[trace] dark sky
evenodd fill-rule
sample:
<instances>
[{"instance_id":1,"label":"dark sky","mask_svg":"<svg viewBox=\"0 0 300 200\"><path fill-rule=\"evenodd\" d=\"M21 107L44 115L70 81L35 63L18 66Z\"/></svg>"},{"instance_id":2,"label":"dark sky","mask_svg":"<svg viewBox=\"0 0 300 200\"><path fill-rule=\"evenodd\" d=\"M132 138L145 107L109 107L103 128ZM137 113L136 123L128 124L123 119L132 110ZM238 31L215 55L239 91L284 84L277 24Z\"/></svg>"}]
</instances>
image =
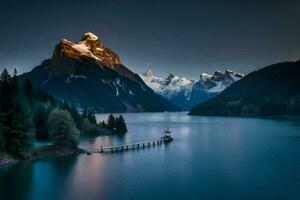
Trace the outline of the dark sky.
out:
<instances>
[{"instance_id":1,"label":"dark sky","mask_svg":"<svg viewBox=\"0 0 300 200\"><path fill-rule=\"evenodd\" d=\"M223 70L227 68L244 73L247 73L263 66L281 61L296 60L300 59L300 1L288 0L251 0L247 1L239 0L175 1L158 0L154 1L107 0L99 1L87 0L60 1L50 0L46 1L18 0L0 0L0 67L18 68L19 72L29 71L43 60L50 57L54 47L62 37L77 42L85 32L92 32L99 36L105 45L119 54L123 63L129 68L137 73L141 73L150 67L157 75L164 76L171 72L190 78L197 79L202 72L212 73L216 70Z\"/></svg>"}]
</instances>

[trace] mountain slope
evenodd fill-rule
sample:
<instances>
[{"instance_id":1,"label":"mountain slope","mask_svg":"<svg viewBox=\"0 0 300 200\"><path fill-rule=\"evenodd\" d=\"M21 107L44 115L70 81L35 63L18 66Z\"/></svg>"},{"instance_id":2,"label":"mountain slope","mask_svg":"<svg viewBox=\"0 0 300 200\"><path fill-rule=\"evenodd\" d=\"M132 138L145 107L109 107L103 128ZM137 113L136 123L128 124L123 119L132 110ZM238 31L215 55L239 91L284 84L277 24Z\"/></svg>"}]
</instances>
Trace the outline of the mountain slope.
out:
<instances>
[{"instance_id":1,"label":"mountain slope","mask_svg":"<svg viewBox=\"0 0 300 200\"><path fill-rule=\"evenodd\" d=\"M186 110L187 98L188 100L193 86L195 82L182 77L174 76L176 75L171 74L166 78L162 78L154 76L150 69L149 70L142 75L140 75L140 76L147 85L151 88L158 94L163 96L172 102L176 105L178 105L182 110Z\"/></svg>"},{"instance_id":2,"label":"mountain slope","mask_svg":"<svg viewBox=\"0 0 300 200\"><path fill-rule=\"evenodd\" d=\"M189 114L194 115L219 115L230 116L234 115L239 116L272 116L295 115L300 115L300 81L299 77L300 73L300 61L295 62L288 62L275 64L251 73L246 76L241 80L231 85L231 86L215 97L192 108Z\"/></svg>"},{"instance_id":3,"label":"mountain slope","mask_svg":"<svg viewBox=\"0 0 300 200\"><path fill-rule=\"evenodd\" d=\"M149 70L140 76L146 84L156 92L156 93L161 95L168 99L178 106L183 110L188 110L199 103L207 100L215 96L228 87L234 82L241 79L244 75L237 73L227 70L223 73L217 70L213 75L209 75L204 73L201 73L200 80L196 82L185 78L176 76L171 73L167 78L162 78L152 75L154 74Z\"/></svg>"},{"instance_id":4,"label":"mountain slope","mask_svg":"<svg viewBox=\"0 0 300 200\"><path fill-rule=\"evenodd\" d=\"M176 111L180 109L159 95L155 94L142 80L139 76L131 71L122 64L118 55L104 46L97 36L91 33L86 33L80 42L76 44L64 39L56 46L51 59L43 61L41 65L34 68L31 72L23 74L19 78L21 81L27 79L31 80L35 88L46 91L58 97L69 101L81 108L86 107L92 107L99 112L120 112L159 111Z\"/></svg>"}]
</instances>

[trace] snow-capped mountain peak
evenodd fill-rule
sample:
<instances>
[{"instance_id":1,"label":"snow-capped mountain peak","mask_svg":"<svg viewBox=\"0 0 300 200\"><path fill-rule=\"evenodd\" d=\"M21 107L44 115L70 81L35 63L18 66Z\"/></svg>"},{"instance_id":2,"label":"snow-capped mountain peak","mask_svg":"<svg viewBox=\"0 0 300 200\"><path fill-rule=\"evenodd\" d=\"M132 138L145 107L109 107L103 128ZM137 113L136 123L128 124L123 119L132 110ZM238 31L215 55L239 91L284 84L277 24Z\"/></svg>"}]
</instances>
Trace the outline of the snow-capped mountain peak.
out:
<instances>
[{"instance_id":1,"label":"snow-capped mountain peak","mask_svg":"<svg viewBox=\"0 0 300 200\"><path fill-rule=\"evenodd\" d=\"M143 75L144 76L148 78L146 79L153 79L154 76L152 71L150 69L146 71Z\"/></svg>"},{"instance_id":2,"label":"snow-capped mountain peak","mask_svg":"<svg viewBox=\"0 0 300 200\"><path fill-rule=\"evenodd\" d=\"M234 82L242 78L243 76L242 74L227 70L223 73L221 71L217 71L212 75L201 73L199 81L196 82L185 78L177 76L171 73L165 78L158 77L153 74L151 70L147 70L143 75L140 75L144 82L157 93L165 97L182 108L183 109L187 109L192 106L201 102L221 92L228 87Z\"/></svg>"},{"instance_id":3,"label":"snow-capped mountain peak","mask_svg":"<svg viewBox=\"0 0 300 200\"><path fill-rule=\"evenodd\" d=\"M61 41L56 47L53 57L59 57L63 55L65 55L74 59L80 60L83 59L87 59L91 60L100 65L104 65L113 68L114 65L118 65L122 63L118 55L110 49L106 48L100 39L95 34L88 32L83 35L83 36L81 41L77 43L74 43L66 39L62 39Z\"/></svg>"},{"instance_id":4,"label":"snow-capped mountain peak","mask_svg":"<svg viewBox=\"0 0 300 200\"><path fill-rule=\"evenodd\" d=\"M202 73L200 76L200 80L207 81L207 80L212 78L212 76L205 73Z\"/></svg>"},{"instance_id":5,"label":"snow-capped mountain peak","mask_svg":"<svg viewBox=\"0 0 300 200\"><path fill-rule=\"evenodd\" d=\"M244 75L240 73L234 72L230 70L226 69L225 71L225 75L226 77L230 77L231 78L235 81L239 80L244 77Z\"/></svg>"},{"instance_id":6,"label":"snow-capped mountain peak","mask_svg":"<svg viewBox=\"0 0 300 200\"><path fill-rule=\"evenodd\" d=\"M210 75L203 73L201 74L200 79L195 85L195 87L201 88L201 89L206 91L208 93L217 93L221 92L228 87L234 82L240 80L244 75L229 70L225 70L224 74L220 71L214 71L216 72L212 75Z\"/></svg>"},{"instance_id":7,"label":"snow-capped mountain peak","mask_svg":"<svg viewBox=\"0 0 300 200\"><path fill-rule=\"evenodd\" d=\"M69 101L78 107L85 108L92 108L99 112L111 112L166 111L175 111L180 109L172 103L158 95L150 88L132 71L122 64L117 54L104 46L104 45L96 35L89 32L84 34L79 42L74 43L64 38L56 45L51 58L45 60L31 71L18 77L21 83L28 79L31 80L34 87L42 91L46 91L55 96L63 100Z\"/></svg>"},{"instance_id":8,"label":"snow-capped mountain peak","mask_svg":"<svg viewBox=\"0 0 300 200\"><path fill-rule=\"evenodd\" d=\"M174 74L170 73L166 79L166 80L170 81L175 77L176 79L177 77L176 78Z\"/></svg>"},{"instance_id":9,"label":"snow-capped mountain peak","mask_svg":"<svg viewBox=\"0 0 300 200\"><path fill-rule=\"evenodd\" d=\"M98 40L98 36L97 36L94 34L90 32L88 32L84 34L85 39L87 39L87 38L91 40L96 41Z\"/></svg>"},{"instance_id":10,"label":"snow-capped mountain peak","mask_svg":"<svg viewBox=\"0 0 300 200\"><path fill-rule=\"evenodd\" d=\"M183 93L184 95L188 95L193 85L194 84L190 84L194 81L191 81L183 77L175 76L175 75L171 73L165 78L157 77L153 74L151 70L147 70L143 75L140 75L144 82L157 93L166 97L171 97L176 93Z\"/></svg>"}]
</instances>

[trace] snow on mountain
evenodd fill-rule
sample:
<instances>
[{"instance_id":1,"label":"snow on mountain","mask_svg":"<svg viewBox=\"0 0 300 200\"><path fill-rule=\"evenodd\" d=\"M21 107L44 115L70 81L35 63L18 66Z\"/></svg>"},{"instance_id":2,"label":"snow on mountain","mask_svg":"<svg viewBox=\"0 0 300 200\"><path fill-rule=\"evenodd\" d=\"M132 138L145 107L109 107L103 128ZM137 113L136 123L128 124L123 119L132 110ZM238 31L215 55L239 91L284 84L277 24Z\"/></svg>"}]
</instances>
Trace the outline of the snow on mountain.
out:
<instances>
[{"instance_id":1,"label":"snow on mountain","mask_svg":"<svg viewBox=\"0 0 300 200\"><path fill-rule=\"evenodd\" d=\"M77 43L74 43L66 39L62 39L59 45L57 45L54 55L65 55L78 60L82 59L82 57L88 58L98 64L103 65L114 68L114 65L118 65L122 63L118 55L114 52L108 48L104 46L103 42L94 34L89 32L88 32L83 35L83 36L81 41Z\"/></svg>"},{"instance_id":2,"label":"snow on mountain","mask_svg":"<svg viewBox=\"0 0 300 200\"><path fill-rule=\"evenodd\" d=\"M225 70L225 73L219 72L221 71L216 71L213 75L209 75L204 73L201 74L200 79L195 85L196 86L201 88L208 93L219 93L221 92L228 87L234 82L239 80L245 75L228 70Z\"/></svg>"},{"instance_id":3,"label":"snow on mountain","mask_svg":"<svg viewBox=\"0 0 300 200\"><path fill-rule=\"evenodd\" d=\"M140 76L145 83L157 93L169 99L171 99L174 95L183 94L187 99L189 95L194 84L194 81L186 79L187 78L175 76L171 73L167 78L163 78L154 76L151 70L147 70L144 74Z\"/></svg>"},{"instance_id":4,"label":"snow on mountain","mask_svg":"<svg viewBox=\"0 0 300 200\"><path fill-rule=\"evenodd\" d=\"M51 58L44 60L39 66L35 67L32 71L19 76L20 83L29 79L32 83L33 87L41 91L45 91L58 98L71 102L79 108L91 108L98 112L143 112L178 111L180 108L161 96L157 94L143 82L139 76L122 64L118 54L107 48L97 36L89 32L84 34L79 42L72 42L64 38L56 45Z\"/></svg>"},{"instance_id":5,"label":"snow on mountain","mask_svg":"<svg viewBox=\"0 0 300 200\"><path fill-rule=\"evenodd\" d=\"M170 100L175 104L179 106L184 110L186 110L199 103L209 99L210 98L221 92L228 87L234 82L240 80L243 76L242 74L227 70L223 73L217 70L213 75L210 75L205 73L201 73L199 81L189 80L183 77L176 76L172 73L166 78L157 77L153 74L151 70L147 70L144 74L140 76L144 82L158 94L159 94Z\"/></svg>"},{"instance_id":6,"label":"snow on mountain","mask_svg":"<svg viewBox=\"0 0 300 200\"><path fill-rule=\"evenodd\" d=\"M158 93L162 92L162 88L164 84L164 81L166 81L162 78L154 76L151 70L147 70L143 75L140 75L140 76L145 83L152 89L156 92Z\"/></svg>"}]
</instances>

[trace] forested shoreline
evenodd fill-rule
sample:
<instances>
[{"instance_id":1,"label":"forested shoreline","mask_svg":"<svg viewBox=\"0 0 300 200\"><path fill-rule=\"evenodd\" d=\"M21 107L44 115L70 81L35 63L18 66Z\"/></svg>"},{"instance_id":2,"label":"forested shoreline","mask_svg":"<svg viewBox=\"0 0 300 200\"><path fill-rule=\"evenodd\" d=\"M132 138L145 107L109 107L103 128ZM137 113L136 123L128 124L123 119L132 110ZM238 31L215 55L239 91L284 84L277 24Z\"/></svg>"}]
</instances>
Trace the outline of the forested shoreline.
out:
<instances>
[{"instance_id":1,"label":"forested shoreline","mask_svg":"<svg viewBox=\"0 0 300 200\"><path fill-rule=\"evenodd\" d=\"M192 115L221 116L249 116L253 117L257 116L264 117L300 117L300 92L299 88L300 82L299 76L300 72L300 61L294 62L285 62L271 65L250 73L242 79L232 84L231 86L215 97L192 108L189 114Z\"/></svg>"},{"instance_id":2,"label":"forested shoreline","mask_svg":"<svg viewBox=\"0 0 300 200\"><path fill-rule=\"evenodd\" d=\"M6 69L1 72L0 81L0 162L8 158L19 159L33 159L37 154L40 158L44 151L52 151L56 153L63 152L74 152L78 151L79 140L80 136L94 136L112 134L123 134L127 132L126 124L122 115L115 117L110 114L107 120L97 123L94 111L92 109L86 108L79 112L75 106L66 101L58 99L43 91L36 91L32 86L29 80L22 82L18 81L17 71L15 68L12 77ZM33 145L35 141L50 141L54 144L50 147L36 149ZM44 152L47 154L50 152Z\"/></svg>"}]
</instances>

